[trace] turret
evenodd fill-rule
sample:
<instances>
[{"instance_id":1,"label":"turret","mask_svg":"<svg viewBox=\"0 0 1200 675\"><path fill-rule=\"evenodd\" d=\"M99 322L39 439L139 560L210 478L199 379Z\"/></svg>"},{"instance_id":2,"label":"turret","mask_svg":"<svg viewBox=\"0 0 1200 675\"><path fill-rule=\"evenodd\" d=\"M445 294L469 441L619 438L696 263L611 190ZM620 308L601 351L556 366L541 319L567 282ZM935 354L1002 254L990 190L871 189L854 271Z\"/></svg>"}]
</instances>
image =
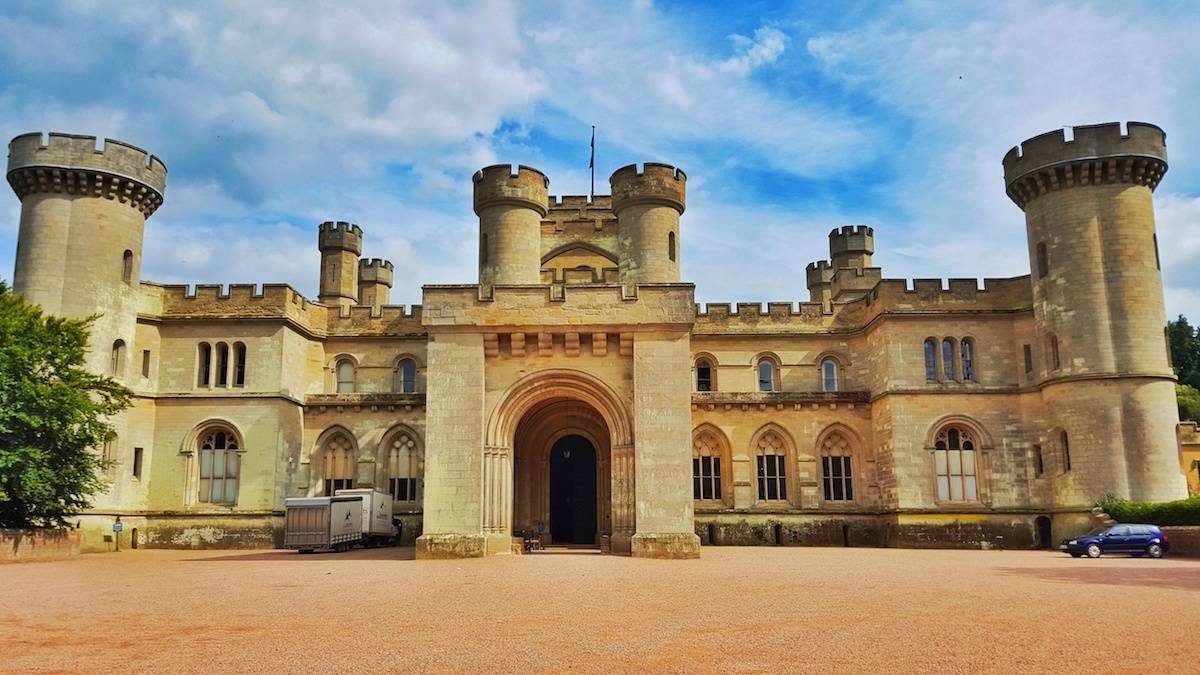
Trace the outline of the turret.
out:
<instances>
[{"instance_id":1,"label":"turret","mask_svg":"<svg viewBox=\"0 0 1200 675\"><path fill-rule=\"evenodd\" d=\"M851 268L861 270L872 266L872 257L874 250L874 235L873 228L864 225L848 226L833 229L829 234L829 248L833 271L844 268Z\"/></svg>"},{"instance_id":2,"label":"turret","mask_svg":"<svg viewBox=\"0 0 1200 675\"><path fill-rule=\"evenodd\" d=\"M479 285L488 291L494 285L540 284L541 251L540 242L540 222L548 213L548 178L536 169L522 165L514 172L511 165L493 165L476 172L473 177L474 210L479 218Z\"/></svg>"},{"instance_id":3,"label":"turret","mask_svg":"<svg viewBox=\"0 0 1200 675\"><path fill-rule=\"evenodd\" d=\"M831 284L833 272L829 260L819 260L806 265L806 276L810 302L821 303L823 307L829 308L831 299Z\"/></svg>"},{"instance_id":4,"label":"turret","mask_svg":"<svg viewBox=\"0 0 1200 675\"><path fill-rule=\"evenodd\" d=\"M322 304L350 306L358 303L358 262L362 249L362 241L363 231L358 225L345 222L326 221L319 225L319 249L321 253L319 300Z\"/></svg>"},{"instance_id":5,"label":"turret","mask_svg":"<svg viewBox=\"0 0 1200 675\"><path fill-rule=\"evenodd\" d=\"M390 289L393 284L393 277L394 267L391 262L377 258L368 259L364 258L359 260L358 277L358 296L360 304L377 307L388 304L390 299Z\"/></svg>"},{"instance_id":6,"label":"turret","mask_svg":"<svg viewBox=\"0 0 1200 675\"><path fill-rule=\"evenodd\" d=\"M1164 132L1156 126L1130 122L1124 134L1119 123L1075 127L1070 141L1060 129L1030 139L1005 154L1003 164L1008 196L1025 211L1034 301L1036 376L1046 408L1042 445L1057 449L1063 474L1054 487L1059 504L1082 507L1104 493L1143 501L1186 497L1186 488L1177 463L1175 385L1163 335L1166 322L1151 194L1167 169Z\"/></svg>"},{"instance_id":7,"label":"turret","mask_svg":"<svg viewBox=\"0 0 1200 675\"><path fill-rule=\"evenodd\" d=\"M666 164L645 163L640 173L635 165L629 165L617 170L610 178L613 211L618 220L619 234L618 248L620 282L625 285L635 285L639 283L676 283L680 281L679 244L680 217L685 209L686 173Z\"/></svg>"},{"instance_id":8,"label":"turret","mask_svg":"<svg viewBox=\"0 0 1200 675\"><path fill-rule=\"evenodd\" d=\"M88 365L93 370L126 379L133 351L144 227L146 219L163 203L167 169L158 158L135 146L107 138L98 150L95 137L52 133L45 139L39 132L15 137L9 145L7 180L22 203L12 289L50 314L75 318L97 315L91 334Z\"/></svg>"}]
</instances>

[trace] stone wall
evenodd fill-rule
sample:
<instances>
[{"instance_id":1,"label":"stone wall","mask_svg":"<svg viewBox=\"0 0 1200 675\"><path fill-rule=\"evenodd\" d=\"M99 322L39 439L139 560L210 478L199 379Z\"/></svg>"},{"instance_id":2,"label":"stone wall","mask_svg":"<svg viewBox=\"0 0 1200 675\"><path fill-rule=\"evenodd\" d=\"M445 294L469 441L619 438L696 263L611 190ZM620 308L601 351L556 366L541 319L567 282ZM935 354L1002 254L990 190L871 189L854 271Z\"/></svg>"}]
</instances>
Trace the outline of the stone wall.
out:
<instances>
[{"instance_id":1,"label":"stone wall","mask_svg":"<svg viewBox=\"0 0 1200 675\"><path fill-rule=\"evenodd\" d=\"M19 562L59 560L80 556L80 534L77 530L57 529L2 529L0 533L0 562Z\"/></svg>"}]
</instances>

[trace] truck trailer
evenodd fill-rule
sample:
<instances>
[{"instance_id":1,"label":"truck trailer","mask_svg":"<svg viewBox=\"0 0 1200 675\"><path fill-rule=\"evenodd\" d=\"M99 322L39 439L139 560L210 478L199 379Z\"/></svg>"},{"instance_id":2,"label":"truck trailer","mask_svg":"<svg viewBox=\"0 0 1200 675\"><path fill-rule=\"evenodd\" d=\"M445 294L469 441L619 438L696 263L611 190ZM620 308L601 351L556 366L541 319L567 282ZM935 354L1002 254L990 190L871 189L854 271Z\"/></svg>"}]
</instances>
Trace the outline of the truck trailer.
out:
<instances>
[{"instance_id":1,"label":"truck trailer","mask_svg":"<svg viewBox=\"0 0 1200 675\"><path fill-rule=\"evenodd\" d=\"M393 501L391 495L368 488L338 489L334 496L356 496L362 498L362 544L367 547L398 545L399 536L393 521Z\"/></svg>"},{"instance_id":2,"label":"truck trailer","mask_svg":"<svg viewBox=\"0 0 1200 675\"><path fill-rule=\"evenodd\" d=\"M302 554L320 550L347 550L363 540L363 497L359 495L349 496L285 498L285 519L284 548L299 550Z\"/></svg>"}]
</instances>

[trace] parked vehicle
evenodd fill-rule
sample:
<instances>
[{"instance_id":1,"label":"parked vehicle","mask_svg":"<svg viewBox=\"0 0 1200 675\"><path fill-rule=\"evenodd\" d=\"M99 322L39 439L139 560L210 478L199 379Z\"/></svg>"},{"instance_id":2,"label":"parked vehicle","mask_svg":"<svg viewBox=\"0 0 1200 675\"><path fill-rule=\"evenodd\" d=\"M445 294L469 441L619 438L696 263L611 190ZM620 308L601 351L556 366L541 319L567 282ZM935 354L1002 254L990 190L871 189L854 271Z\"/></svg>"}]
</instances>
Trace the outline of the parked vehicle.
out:
<instances>
[{"instance_id":1,"label":"parked vehicle","mask_svg":"<svg viewBox=\"0 0 1200 675\"><path fill-rule=\"evenodd\" d=\"M338 489L334 496L356 496L362 499L362 543L363 547L396 546L399 540L397 529L393 521L393 501L391 495L368 488Z\"/></svg>"},{"instance_id":2,"label":"parked vehicle","mask_svg":"<svg viewBox=\"0 0 1200 675\"><path fill-rule=\"evenodd\" d=\"M298 498L285 498L285 519L284 548L299 550L303 554L318 550L347 550L363 540L363 497L359 495L349 496Z\"/></svg>"},{"instance_id":3,"label":"parked vehicle","mask_svg":"<svg viewBox=\"0 0 1200 675\"><path fill-rule=\"evenodd\" d=\"M1169 550L1170 546L1167 535L1156 526L1143 524L1118 524L1113 526L1097 528L1085 535L1063 541L1060 548L1076 558L1086 555L1091 558L1097 558L1106 553L1126 553L1136 557L1147 555L1153 558L1160 558Z\"/></svg>"}]
</instances>

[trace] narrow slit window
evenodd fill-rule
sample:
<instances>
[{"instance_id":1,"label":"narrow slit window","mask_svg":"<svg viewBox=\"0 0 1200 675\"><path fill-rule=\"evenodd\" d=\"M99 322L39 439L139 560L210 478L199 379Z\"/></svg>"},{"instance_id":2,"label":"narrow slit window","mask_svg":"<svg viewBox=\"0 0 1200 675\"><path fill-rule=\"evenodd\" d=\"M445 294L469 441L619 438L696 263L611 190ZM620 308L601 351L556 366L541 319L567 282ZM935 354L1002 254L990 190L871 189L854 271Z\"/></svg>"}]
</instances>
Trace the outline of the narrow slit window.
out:
<instances>
[{"instance_id":1,"label":"narrow slit window","mask_svg":"<svg viewBox=\"0 0 1200 675\"><path fill-rule=\"evenodd\" d=\"M668 237L668 254L669 260L673 262L677 260L676 245L676 234L673 232L669 232Z\"/></svg>"},{"instance_id":2,"label":"narrow slit window","mask_svg":"<svg viewBox=\"0 0 1200 675\"><path fill-rule=\"evenodd\" d=\"M201 342L198 348L198 373L197 382L198 386L205 387L210 386L211 380L212 346L207 343Z\"/></svg>"},{"instance_id":3,"label":"narrow slit window","mask_svg":"<svg viewBox=\"0 0 1200 675\"><path fill-rule=\"evenodd\" d=\"M974 342L969 339L963 339L960 344L960 351L962 371L962 379L967 382L974 381L975 377L974 358Z\"/></svg>"},{"instance_id":4,"label":"narrow slit window","mask_svg":"<svg viewBox=\"0 0 1200 675\"><path fill-rule=\"evenodd\" d=\"M953 381L957 380L957 371L955 361L955 342L951 339L947 338L942 341L943 372L946 381Z\"/></svg>"},{"instance_id":5,"label":"narrow slit window","mask_svg":"<svg viewBox=\"0 0 1200 675\"><path fill-rule=\"evenodd\" d=\"M1052 334L1048 338L1048 346L1050 353L1050 360L1052 365L1052 369L1056 371L1061 369L1061 362L1059 341L1056 335Z\"/></svg>"},{"instance_id":6,"label":"narrow slit window","mask_svg":"<svg viewBox=\"0 0 1200 675\"><path fill-rule=\"evenodd\" d=\"M1033 358L1032 349L1030 344L1024 344L1023 346L1024 368L1026 374L1033 373Z\"/></svg>"},{"instance_id":7,"label":"narrow slit window","mask_svg":"<svg viewBox=\"0 0 1200 675\"><path fill-rule=\"evenodd\" d=\"M150 378L151 350L143 350L142 354L141 373L143 378Z\"/></svg>"},{"instance_id":8,"label":"narrow slit window","mask_svg":"<svg viewBox=\"0 0 1200 675\"><path fill-rule=\"evenodd\" d=\"M246 346L240 342L233 345L233 353L234 359L233 366L234 370L233 375L233 386L238 387L244 387L246 380Z\"/></svg>"},{"instance_id":9,"label":"narrow slit window","mask_svg":"<svg viewBox=\"0 0 1200 675\"><path fill-rule=\"evenodd\" d=\"M125 250L123 254L122 267L122 281L127 284L132 284L133 276L133 269L134 257L131 250Z\"/></svg>"},{"instance_id":10,"label":"narrow slit window","mask_svg":"<svg viewBox=\"0 0 1200 675\"><path fill-rule=\"evenodd\" d=\"M123 378L125 367L125 360L126 346L123 340L119 339L113 342L111 353L110 362L110 375L119 379Z\"/></svg>"},{"instance_id":11,"label":"narrow slit window","mask_svg":"<svg viewBox=\"0 0 1200 675\"><path fill-rule=\"evenodd\" d=\"M1063 465L1064 471L1068 472L1071 471L1071 458L1069 440L1068 435L1066 431L1062 431L1060 435L1060 441L1062 449Z\"/></svg>"},{"instance_id":12,"label":"narrow slit window","mask_svg":"<svg viewBox=\"0 0 1200 675\"><path fill-rule=\"evenodd\" d=\"M216 387L227 387L228 381L229 347L223 343L219 343L216 348Z\"/></svg>"},{"instance_id":13,"label":"narrow slit window","mask_svg":"<svg viewBox=\"0 0 1200 675\"><path fill-rule=\"evenodd\" d=\"M137 479L141 479L142 475L143 457L144 452L142 448L138 447L134 448L132 472L132 476Z\"/></svg>"},{"instance_id":14,"label":"narrow slit window","mask_svg":"<svg viewBox=\"0 0 1200 675\"><path fill-rule=\"evenodd\" d=\"M933 338L925 339L924 346L924 359L925 377L928 382L936 382L938 379L937 356L937 342Z\"/></svg>"}]
</instances>

